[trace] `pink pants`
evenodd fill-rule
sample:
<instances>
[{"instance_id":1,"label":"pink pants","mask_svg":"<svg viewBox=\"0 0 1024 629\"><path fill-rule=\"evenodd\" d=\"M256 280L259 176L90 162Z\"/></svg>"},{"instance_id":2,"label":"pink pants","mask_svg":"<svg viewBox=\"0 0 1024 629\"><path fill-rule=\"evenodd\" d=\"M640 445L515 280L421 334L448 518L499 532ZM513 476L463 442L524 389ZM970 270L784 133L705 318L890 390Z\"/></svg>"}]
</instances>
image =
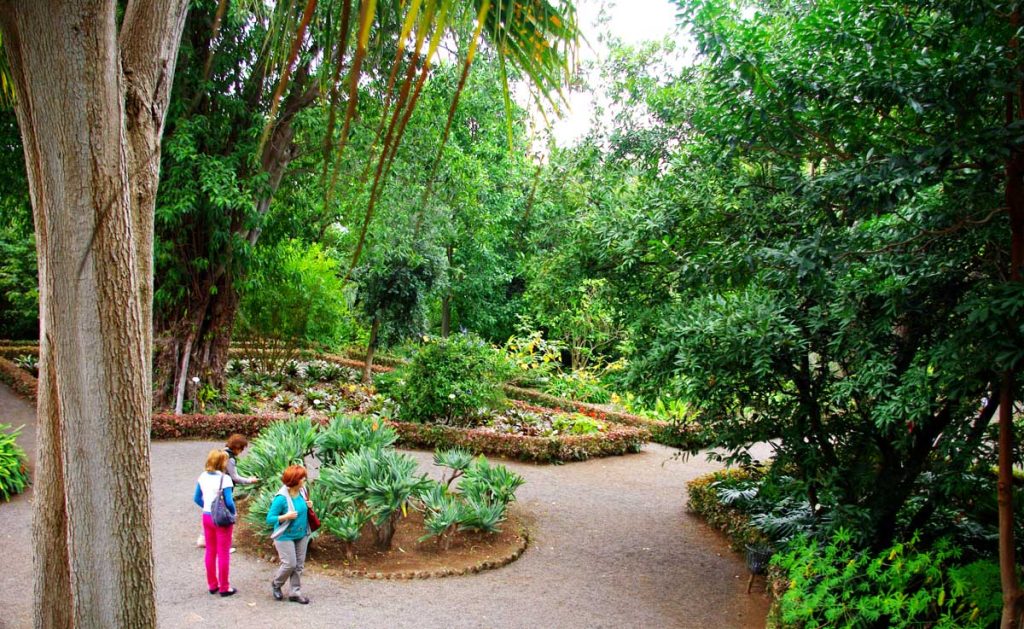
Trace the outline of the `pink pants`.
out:
<instances>
[{"instance_id":1,"label":"pink pants","mask_svg":"<svg viewBox=\"0 0 1024 629\"><path fill-rule=\"evenodd\" d=\"M208 589L226 592L231 589L229 580L230 566L230 549L232 545L233 526L221 527L216 526L213 522L211 514L205 512L202 517L205 542L205 565L208 585Z\"/></svg>"}]
</instances>

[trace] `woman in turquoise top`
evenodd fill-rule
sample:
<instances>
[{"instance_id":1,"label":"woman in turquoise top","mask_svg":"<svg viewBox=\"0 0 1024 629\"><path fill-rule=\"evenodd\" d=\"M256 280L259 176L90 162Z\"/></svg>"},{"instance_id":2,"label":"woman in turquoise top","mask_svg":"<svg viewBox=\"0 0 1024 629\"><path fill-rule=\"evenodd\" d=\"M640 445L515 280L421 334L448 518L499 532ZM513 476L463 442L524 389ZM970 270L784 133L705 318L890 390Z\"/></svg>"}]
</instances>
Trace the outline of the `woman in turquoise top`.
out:
<instances>
[{"instance_id":1,"label":"woman in turquoise top","mask_svg":"<svg viewBox=\"0 0 1024 629\"><path fill-rule=\"evenodd\" d=\"M272 593L275 600L281 601L284 597L281 589L286 580L290 581L290 592L288 600L302 604L309 604L309 599L301 594L301 576L310 535L308 523L308 510L312 506L302 491L305 484L307 472L303 466L294 465L285 469L282 475L283 486L273 500L267 515L267 524L275 528L272 536L281 564L272 581Z\"/></svg>"}]
</instances>

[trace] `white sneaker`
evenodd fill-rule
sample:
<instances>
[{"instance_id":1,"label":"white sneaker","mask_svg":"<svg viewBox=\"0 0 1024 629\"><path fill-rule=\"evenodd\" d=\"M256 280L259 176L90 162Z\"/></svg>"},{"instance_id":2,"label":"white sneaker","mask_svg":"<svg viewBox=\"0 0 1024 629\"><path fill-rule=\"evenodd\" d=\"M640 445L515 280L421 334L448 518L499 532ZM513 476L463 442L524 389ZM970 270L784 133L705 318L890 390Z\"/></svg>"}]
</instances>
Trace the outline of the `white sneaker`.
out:
<instances>
[{"instance_id":1,"label":"white sneaker","mask_svg":"<svg viewBox=\"0 0 1024 629\"><path fill-rule=\"evenodd\" d=\"M203 535L201 535L197 538L196 545L197 547L201 548L205 548L205 539Z\"/></svg>"},{"instance_id":2,"label":"white sneaker","mask_svg":"<svg viewBox=\"0 0 1024 629\"><path fill-rule=\"evenodd\" d=\"M236 552L236 548L235 547L231 547L229 552L231 553L235 553Z\"/></svg>"}]
</instances>

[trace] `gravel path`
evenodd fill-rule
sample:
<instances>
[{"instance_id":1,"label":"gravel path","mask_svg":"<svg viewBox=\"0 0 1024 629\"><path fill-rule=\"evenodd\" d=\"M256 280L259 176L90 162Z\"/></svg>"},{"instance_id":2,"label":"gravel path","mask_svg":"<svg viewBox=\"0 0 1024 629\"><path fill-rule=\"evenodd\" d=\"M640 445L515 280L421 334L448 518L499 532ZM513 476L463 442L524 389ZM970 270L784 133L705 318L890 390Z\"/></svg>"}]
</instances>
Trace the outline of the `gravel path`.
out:
<instances>
[{"instance_id":1,"label":"gravel path","mask_svg":"<svg viewBox=\"0 0 1024 629\"><path fill-rule=\"evenodd\" d=\"M649 443L641 453L558 466L506 463L528 481L518 491L519 502L534 519L529 548L519 560L503 568L467 577L393 582L330 577L307 565L302 591L313 601L307 606L276 602L270 597L269 582L274 566L239 553L232 556L232 582L241 592L227 599L207 595L201 550L193 545L200 529L198 514L190 496L206 454L217 442L182 441L153 443L155 542L158 614L160 628L197 627L418 627L616 627L696 627L734 628L763 627L768 605L763 593L745 594L747 575L742 560L730 552L722 538L685 510L685 481L717 468L700 457L683 462L671 459L673 450ZM0 506L0 545L7 568L0 571L0 627L31 627L30 491ZM34 409L0 384L0 422L26 426L20 441L32 456L35 450ZM430 467L430 453L412 451L425 469Z\"/></svg>"}]
</instances>

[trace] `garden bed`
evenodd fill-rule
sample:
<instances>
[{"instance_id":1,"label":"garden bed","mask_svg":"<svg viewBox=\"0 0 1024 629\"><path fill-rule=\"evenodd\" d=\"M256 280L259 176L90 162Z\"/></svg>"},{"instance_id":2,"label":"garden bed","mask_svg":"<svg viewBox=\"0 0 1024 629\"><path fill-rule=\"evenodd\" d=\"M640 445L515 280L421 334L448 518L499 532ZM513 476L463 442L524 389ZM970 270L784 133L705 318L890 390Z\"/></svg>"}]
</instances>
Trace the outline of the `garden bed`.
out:
<instances>
[{"instance_id":1,"label":"garden bed","mask_svg":"<svg viewBox=\"0 0 1024 629\"><path fill-rule=\"evenodd\" d=\"M455 531L444 543L435 538L420 542L424 532L424 518L420 512L411 511L398 524L391 551L381 551L375 548L369 530L354 545L350 556L346 545L329 534L321 532L310 543L307 564L315 564L318 570L349 577L377 579L418 579L465 575L505 566L518 558L528 546L527 516L514 504L509 510L501 532L492 534L473 531ZM235 529L235 545L242 550L272 563L278 562L272 543L241 517ZM244 514L245 504L241 502L240 507Z\"/></svg>"},{"instance_id":2,"label":"garden bed","mask_svg":"<svg viewBox=\"0 0 1024 629\"><path fill-rule=\"evenodd\" d=\"M399 443L407 447L424 448L440 448L461 447L475 452L543 463L576 461L596 457L619 455L638 452L650 436L644 428L612 424L608 424L606 432L584 435L533 436L497 432L486 427L466 428L398 422L391 422L399 435Z\"/></svg>"}]
</instances>

